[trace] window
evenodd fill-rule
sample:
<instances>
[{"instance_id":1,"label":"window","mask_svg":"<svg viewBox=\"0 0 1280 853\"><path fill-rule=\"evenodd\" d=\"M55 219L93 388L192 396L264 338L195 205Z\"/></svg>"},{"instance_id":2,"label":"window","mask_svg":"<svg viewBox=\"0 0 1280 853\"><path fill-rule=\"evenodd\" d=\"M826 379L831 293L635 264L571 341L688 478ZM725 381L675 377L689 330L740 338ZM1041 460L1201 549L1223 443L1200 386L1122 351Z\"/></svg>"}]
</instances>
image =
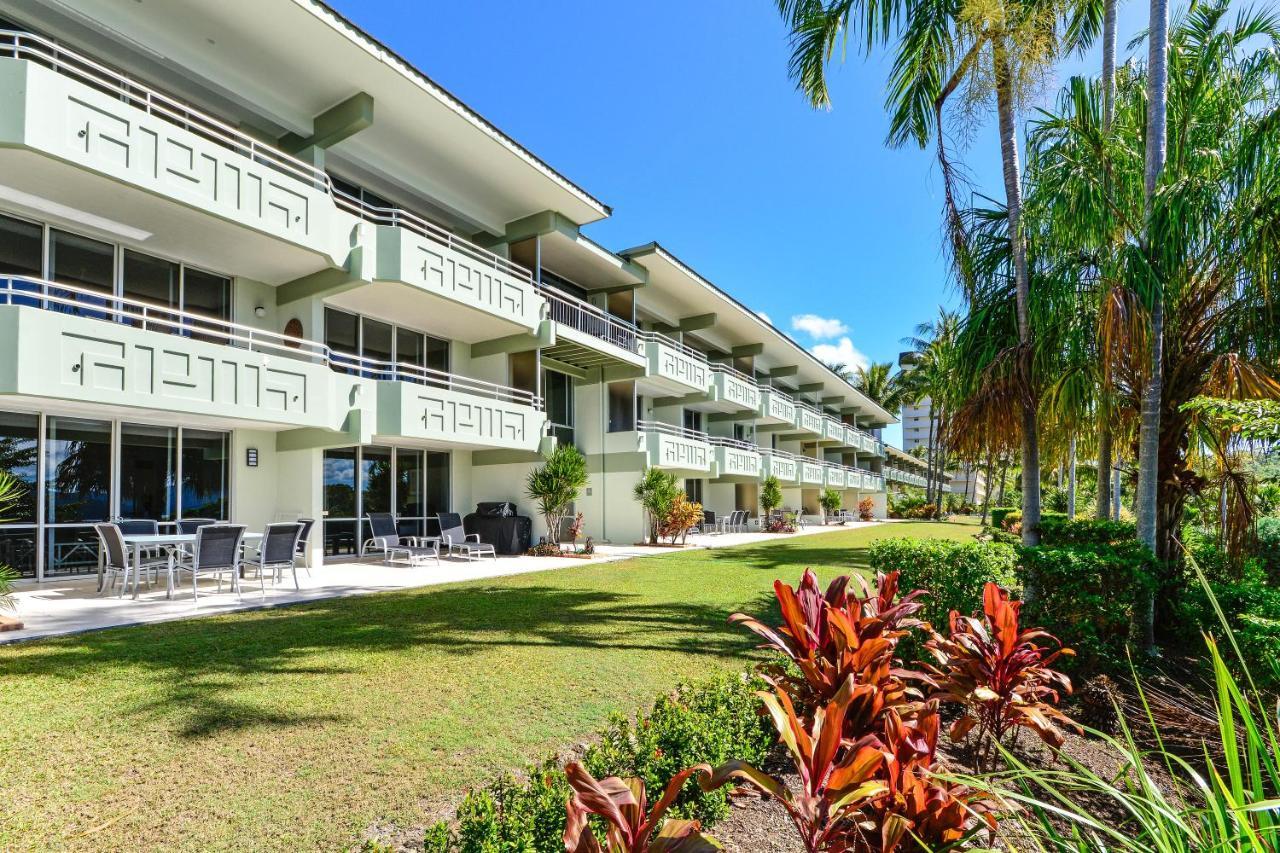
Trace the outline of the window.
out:
<instances>
[{"instance_id":1,"label":"window","mask_svg":"<svg viewBox=\"0 0 1280 853\"><path fill-rule=\"evenodd\" d=\"M226 520L229 516L229 433L182 428L181 433L182 461L181 514L185 517L199 517Z\"/></svg>"},{"instance_id":2,"label":"window","mask_svg":"<svg viewBox=\"0 0 1280 853\"><path fill-rule=\"evenodd\" d=\"M446 452L426 452L426 463L425 502L427 518L432 518L437 514L451 511L450 486L450 454Z\"/></svg>"},{"instance_id":3,"label":"window","mask_svg":"<svg viewBox=\"0 0 1280 853\"><path fill-rule=\"evenodd\" d=\"M24 577L34 577L37 572L37 499L38 493L37 466L39 419L37 415L0 413L0 471L12 477L18 488L16 500L6 508L4 520L0 525L0 565L8 566Z\"/></svg>"},{"instance_id":4,"label":"window","mask_svg":"<svg viewBox=\"0 0 1280 853\"><path fill-rule=\"evenodd\" d=\"M229 321L231 317L231 280L226 277L184 266L182 286L182 306L185 311L210 317Z\"/></svg>"},{"instance_id":5,"label":"window","mask_svg":"<svg viewBox=\"0 0 1280 853\"><path fill-rule=\"evenodd\" d=\"M122 294L127 298L160 306L175 308L181 308L181 269L179 264L130 250L124 250L122 265ZM160 322L147 327L160 331L171 331L174 327L168 323ZM142 309L126 305L126 310L136 313L142 313ZM159 317L173 320L172 316L161 313Z\"/></svg>"},{"instance_id":6,"label":"window","mask_svg":"<svg viewBox=\"0 0 1280 853\"><path fill-rule=\"evenodd\" d=\"M54 281L109 295L114 295L115 271L115 248L112 244L55 229L49 229L49 278ZM68 313L105 319L105 314L81 307L62 304L54 309ZM77 303L106 305L108 301L76 296Z\"/></svg>"},{"instance_id":7,"label":"window","mask_svg":"<svg viewBox=\"0 0 1280 853\"><path fill-rule=\"evenodd\" d=\"M0 274L41 278L43 274L43 228L40 224L5 216L0 216ZM37 305L36 300L24 299L14 299L15 304ZM13 289L27 289L18 284Z\"/></svg>"},{"instance_id":8,"label":"window","mask_svg":"<svg viewBox=\"0 0 1280 853\"><path fill-rule=\"evenodd\" d=\"M327 450L323 453L323 481L324 485L323 504L324 514L323 527L324 555L355 554L359 544L356 540L356 514L357 510L356 479L356 464L358 449L353 447Z\"/></svg>"},{"instance_id":9,"label":"window","mask_svg":"<svg viewBox=\"0 0 1280 853\"><path fill-rule=\"evenodd\" d=\"M96 569L98 554L97 537L91 523L105 521L110 514L111 478L111 423L106 421L95 421L50 416L46 419L47 427L44 449L45 471L45 511L46 527L44 532L46 576L83 573Z\"/></svg>"},{"instance_id":10,"label":"window","mask_svg":"<svg viewBox=\"0 0 1280 853\"><path fill-rule=\"evenodd\" d=\"M562 373L546 370L543 375L543 389L547 416L551 425L552 433L562 444L574 444L573 393L574 389L572 377Z\"/></svg>"},{"instance_id":11,"label":"window","mask_svg":"<svg viewBox=\"0 0 1280 853\"><path fill-rule=\"evenodd\" d=\"M401 535L424 535L425 530L423 517L425 513L423 498L423 452L418 450L396 449L395 511L397 515L398 529Z\"/></svg>"},{"instance_id":12,"label":"window","mask_svg":"<svg viewBox=\"0 0 1280 853\"><path fill-rule=\"evenodd\" d=\"M326 307L325 312L325 343L334 354L361 357L386 364L399 363L418 366L442 372L449 372L449 342L381 321ZM371 378L392 378L393 374L388 368L371 365L363 368L351 361L345 372L367 375Z\"/></svg>"},{"instance_id":13,"label":"window","mask_svg":"<svg viewBox=\"0 0 1280 853\"><path fill-rule=\"evenodd\" d=\"M175 518L177 511L176 482L178 445L177 428L123 424L120 433L120 482L119 513L122 517L169 521Z\"/></svg>"},{"instance_id":14,"label":"window","mask_svg":"<svg viewBox=\"0 0 1280 853\"><path fill-rule=\"evenodd\" d=\"M434 514L449 511L449 454L402 448L364 446L325 450L323 456L324 502L323 537L325 556L358 554L361 543L369 537L365 516L372 512L394 512L401 535L418 535L435 532Z\"/></svg>"},{"instance_id":15,"label":"window","mask_svg":"<svg viewBox=\"0 0 1280 853\"><path fill-rule=\"evenodd\" d=\"M701 432L703 429L703 416L701 412L695 410L685 409L683 413L683 424L686 429Z\"/></svg>"},{"instance_id":16,"label":"window","mask_svg":"<svg viewBox=\"0 0 1280 853\"><path fill-rule=\"evenodd\" d=\"M684 488L686 496L690 502L703 503L703 480L699 479L686 479L684 482Z\"/></svg>"}]
</instances>

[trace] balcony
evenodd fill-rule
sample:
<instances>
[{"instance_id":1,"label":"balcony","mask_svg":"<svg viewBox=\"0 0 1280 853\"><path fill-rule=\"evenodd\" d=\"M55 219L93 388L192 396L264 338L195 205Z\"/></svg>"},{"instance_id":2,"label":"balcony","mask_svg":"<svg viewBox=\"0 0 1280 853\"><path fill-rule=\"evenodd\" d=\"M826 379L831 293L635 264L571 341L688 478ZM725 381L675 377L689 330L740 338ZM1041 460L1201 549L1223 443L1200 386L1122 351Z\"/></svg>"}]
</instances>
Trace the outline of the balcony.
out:
<instances>
[{"instance_id":1,"label":"balcony","mask_svg":"<svg viewBox=\"0 0 1280 853\"><path fill-rule=\"evenodd\" d=\"M546 300L549 319L554 322L555 340L542 348L545 355L581 368L589 368L622 364L642 369L646 364L639 332L636 326L568 293L553 287L540 285L537 292Z\"/></svg>"},{"instance_id":2,"label":"balcony","mask_svg":"<svg viewBox=\"0 0 1280 853\"><path fill-rule=\"evenodd\" d=\"M800 460L800 481L802 485L819 487L824 486L826 481L824 463L801 456Z\"/></svg>"},{"instance_id":3,"label":"balcony","mask_svg":"<svg viewBox=\"0 0 1280 853\"><path fill-rule=\"evenodd\" d=\"M710 393L710 366L702 354L658 333L649 332L641 334L647 363L646 379L651 383L677 394Z\"/></svg>"},{"instance_id":4,"label":"balcony","mask_svg":"<svg viewBox=\"0 0 1280 853\"><path fill-rule=\"evenodd\" d=\"M712 454L708 434L660 422L643 420L637 422L637 432L639 439L639 450L647 454L649 466L675 472L696 475L706 475L712 471Z\"/></svg>"},{"instance_id":5,"label":"balcony","mask_svg":"<svg viewBox=\"0 0 1280 853\"><path fill-rule=\"evenodd\" d=\"M825 430L824 417L815 410L801 404L796 404L796 416L795 425L800 431L816 436L824 436Z\"/></svg>"},{"instance_id":6,"label":"balcony","mask_svg":"<svg viewBox=\"0 0 1280 853\"><path fill-rule=\"evenodd\" d=\"M341 193L335 193L335 201L354 215L376 225L376 259L373 276L375 280L402 283L449 300L443 308L451 305L461 309L448 319L461 332L487 320L498 320L498 324L470 335L460 334L459 339L484 339L520 332L535 333L542 318L544 301L535 288L530 271L499 256L480 248L409 212L394 208L372 208Z\"/></svg>"},{"instance_id":7,"label":"balcony","mask_svg":"<svg viewBox=\"0 0 1280 853\"><path fill-rule=\"evenodd\" d=\"M824 467L824 484L827 488L831 488L839 490L844 490L847 486L848 479L844 468L837 464L826 464Z\"/></svg>"},{"instance_id":8,"label":"balcony","mask_svg":"<svg viewBox=\"0 0 1280 853\"><path fill-rule=\"evenodd\" d=\"M781 486L792 486L799 483L800 471L800 460L792 454L783 451L768 449L761 450L762 462L761 477L776 476Z\"/></svg>"},{"instance_id":9,"label":"balcony","mask_svg":"<svg viewBox=\"0 0 1280 853\"><path fill-rule=\"evenodd\" d=\"M728 411L743 411L756 412L760 406L760 391L753 379L727 365L715 364L710 366L712 397L718 408Z\"/></svg>"},{"instance_id":10,"label":"balcony","mask_svg":"<svg viewBox=\"0 0 1280 853\"><path fill-rule=\"evenodd\" d=\"M758 421L762 424L775 424L796 425L796 404L789 396L775 389L760 386L760 403L757 416Z\"/></svg>"},{"instance_id":11,"label":"balcony","mask_svg":"<svg viewBox=\"0 0 1280 853\"><path fill-rule=\"evenodd\" d=\"M161 252L184 253L192 260L207 263L234 251L243 258L244 274L277 281L345 263L351 240L330 197L330 182L325 172L259 141L233 127L38 35L0 30L0 112L10 118L0 126L0 164L6 184L24 192L129 224L153 233L148 243Z\"/></svg>"},{"instance_id":12,"label":"balcony","mask_svg":"<svg viewBox=\"0 0 1280 853\"><path fill-rule=\"evenodd\" d=\"M713 477L720 480L735 481L756 481L761 477L762 465L761 453L757 445L734 439L714 436L709 438L713 456Z\"/></svg>"},{"instance_id":13,"label":"balcony","mask_svg":"<svg viewBox=\"0 0 1280 853\"><path fill-rule=\"evenodd\" d=\"M332 394L333 376L327 365L327 350L323 345L80 288L33 279L5 278L0 279L0 394L52 398L108 407L142 408L194 416L215 416L278 426L337 428L347 410Z\"/></svg>"},{"instance_id":14,"label":"balcony","mask_svg":"<svg viewBox=\"0 0 1280 853\"><path fill-rule=\"evenodd\" d=\"M377 435L437 442L455 446L537 452L545 435L547 421L540 398L526 391L405 364L391 364L361 360L361 374L377 380Z\"/></svg>"},{"instance_id":15,"label":"balcony","mask_svg":"<svg viewBox=\"0 0 1280 853\"><path fill-rule=\"evenodd\" d=\"M843 423L836 419L830 416L822 416L822 436L824 442L839 445L844 444L845 438L845 432Z\"/></svg>"}]
</instances>

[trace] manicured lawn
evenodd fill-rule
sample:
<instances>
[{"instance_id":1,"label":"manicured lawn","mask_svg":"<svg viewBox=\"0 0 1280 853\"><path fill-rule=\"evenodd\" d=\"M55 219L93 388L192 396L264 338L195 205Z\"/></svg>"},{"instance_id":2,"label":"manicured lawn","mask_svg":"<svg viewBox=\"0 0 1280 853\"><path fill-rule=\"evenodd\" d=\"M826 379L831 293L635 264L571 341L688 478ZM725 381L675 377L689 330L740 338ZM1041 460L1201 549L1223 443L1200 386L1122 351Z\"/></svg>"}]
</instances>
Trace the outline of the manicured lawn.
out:
<instances>
[{"instance_id":1,"label":"manicured lawn","mask_svg":"<svg viewBox=\"0 0 1280 853\"><path fill-rule=\"evenodd\" d=\"M968 538L976 529L970 525L913 523L880 526L750 546L693 552L173 623L105 631L0 650L3 702L0 707L0 849L55 848L341 849L353 843L371 823L386 818L405 823L439 815L460 789L588 735L614 710L633 710L679 679L746 664L753 653L750 636L724 624L730 611L764 609L775 576L793 581L810 564L826 579L838 570L865 568L865 545L882 536Z\"/></svg>"}]
</instances>

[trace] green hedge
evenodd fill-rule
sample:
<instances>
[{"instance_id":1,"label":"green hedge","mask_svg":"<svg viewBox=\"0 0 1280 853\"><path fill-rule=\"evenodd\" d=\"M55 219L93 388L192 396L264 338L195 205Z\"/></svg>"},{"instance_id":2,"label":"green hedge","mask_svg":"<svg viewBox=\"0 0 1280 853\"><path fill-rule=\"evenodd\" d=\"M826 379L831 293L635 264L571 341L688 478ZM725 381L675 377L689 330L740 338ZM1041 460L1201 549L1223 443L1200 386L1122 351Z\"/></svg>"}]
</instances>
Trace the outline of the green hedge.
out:
<instances>
[{"instance_id":1,"label":"green hedge","mask_svg":"<svg viewBox=\"0 0 1280 853\"><path fill-rule=\"evenodd\" d=\"M1090 519L1082 519L1068 520L1065 515L1044 514L1040 523L1041 545L1115 545L1136 539L1135 525L1131 522L1109 521Z\"/></svg>"},{"instance_id":2,"label":"green hedge","mask_svg":"<svg viewBox=\"0 0 1280 853\"><path fill-rule=\"evenodd\" d=\"M928 590L919 617L945 633L951 609L966 614L981 610L983 586L991 580L1006 588L1015 587L1017 579L1015 569L1016 549L1004 543L986 542L966 543L942 540L884 539L872 543L868 556L870 566L878 572L900 571L900 590L905 594L918 589ZM916 639L908 636L899 646L900 655L907 661L920 654Z\"/></svg>"},{"instance_id":3,"label":"green hedge","mask_svg":"<svg viewBox=\"0 0 1280 853\"><path fill-rule=\"evenodd\" d=\"M999 528L1003 529L1006 518L1010 513L1018 512L1020 516L1020 510L1015 507L993 507L990 511L991 526L995 528Z\"/></svg>"},{"instance_id":4,"label":"green hedge","mask_svg":"<svg viewBox=\"0 0 1280 853\"><path fill-rule=\"evenodd\" d=\"M699 684L682 683L672 694L658 697L651 709L634 720L616 714L598 734L598 741L587 749L580 760L597 779L605 776L640 777L646 782L651 803L659 797L668 779L680 770L702 761L714 765L734 757L756 764L764 760L777 737L755 693L766 685L759 678L727 673ZM553 757L527 768L522 778L506 773L489 785L468 792L457 812L456 833L443 821L428 829L426 853L544 853L562 853L566 803L570 795L559 758ZM728 813L728 788L706 794L692 781L685 786L672 809L672 816L698 819L709 825Z\"/></svg>"},{"instance_id":5,"label":"green hedge","mask_svg":"<svg viewBox=\"0 0 1280 853\"><path fill-rule=\"evenodd\" d=\"M1063 669L1086 673L1125 666L1125 647L1129 637L1135 602L1153 581L1155 564L1154 557L1146 547L1131 538L1113 544L1091 544L1045 545L1019 549L1017 571L1023 587L1035 588L1036 596L1023 607L1023 624L1041 626L1077 652L1075 659L1063 659Z\"/></svg>"}]
</instances>

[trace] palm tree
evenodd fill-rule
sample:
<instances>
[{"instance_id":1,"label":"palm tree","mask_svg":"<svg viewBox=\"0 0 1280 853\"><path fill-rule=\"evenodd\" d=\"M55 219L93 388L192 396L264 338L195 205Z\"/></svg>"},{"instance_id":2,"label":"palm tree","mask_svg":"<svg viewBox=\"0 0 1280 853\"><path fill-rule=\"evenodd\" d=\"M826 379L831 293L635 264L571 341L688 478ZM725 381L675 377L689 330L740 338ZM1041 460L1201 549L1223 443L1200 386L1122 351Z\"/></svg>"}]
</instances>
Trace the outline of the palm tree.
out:
<instances>
[{"instance_id":1,"label":"palm tree","mask_svg":"<svg viewBox=\"0 0 1280 853\"><path fill-rule=\"evenodd\" d=\"M940 308L937 319L919 324L913 336L904 339L903 343L913 348L915 355L911 368L901 373L903 401L918 405L929 400L928 463L926 477L926 500L942 508L942 486L948 459L948 426L957 391L956 375L957 363L956 339L960 326L959 314Z\"/></svg>"},{"instance_id":2,"label":"palm tree","mask_svg":"<svg viewBox=\"0 0 1280 853\"><path fill-rule=\"evenodd\" d=\"M791 74L813 107L830 107L826 70L838 40L860 42L866 52L897 35L897 50L888 85L889 144L896 147L912 142L923 148L934 141L944 189L944 218L953 265L967 295L972 284L967 235L956 197L958 176L946 150L943 115L949 100L959 92L965 114L975 115L995 97L1006 198L1006 236L1012 248L1021 377L1030 373L1032 329L1029 316L1030 284L1022 222L1022 184L1016 137L1016 105L1040 82L1062 54L1078 46L1072 39L1086 35L1088 28L1075 24L1081 18L1095 17L1096 0L993 0L987 3L934 0L776 0L792 39ZM1018 399L1022 422L1023 536L1027 544L1037 543L1040 507L1037 405L1032 394L1023 392Z\"/></svg>"},{"instance_id":3,"label":"palm tree","mask_svg":"<svg viewBox=\"0 0 1280 853\"><path fill-rule=\"evenodd\" d=\"M855 388L882 408L891 413L899 411L904 403L903 375L901 371L896 373L892 372L892 364L888 362L872 363L866 367L859 366L855 371L851 380Z\"/></svg>"},{"instance_id":4,"label":"palm tree","mask_svg":"<svg viewBox=\"0 0 1280 853\"><path fill-rule=\"evenodd\" d=\"M831 361L824 362L824 366L839 378L847 382L851 380L853 373L849 365L838 362Z\"/></svg>"}]
</instances>

